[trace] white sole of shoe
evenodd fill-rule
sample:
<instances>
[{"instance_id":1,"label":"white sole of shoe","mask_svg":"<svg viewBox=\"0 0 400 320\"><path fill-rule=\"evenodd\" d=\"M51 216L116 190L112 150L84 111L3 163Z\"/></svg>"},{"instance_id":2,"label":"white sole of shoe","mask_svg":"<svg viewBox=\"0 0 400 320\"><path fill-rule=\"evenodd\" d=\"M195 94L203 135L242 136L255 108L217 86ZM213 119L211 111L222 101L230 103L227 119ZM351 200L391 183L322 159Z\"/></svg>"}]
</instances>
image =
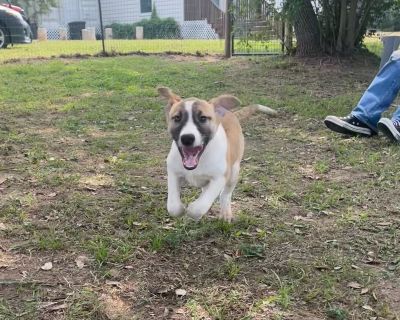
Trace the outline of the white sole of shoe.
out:
<instances>
[{"instance_id":1,"label":"white sole of shoe","mask_svg":"<svg viewBox=\"0 0 400 320\"><path fill-rule=\"evenodd\" d=\"M382 118L378 123L378 129L387 137L391 140L393 141L400 142L400 134L395 127L390 119L386 118Z\"/></svg>"}]
</instances>

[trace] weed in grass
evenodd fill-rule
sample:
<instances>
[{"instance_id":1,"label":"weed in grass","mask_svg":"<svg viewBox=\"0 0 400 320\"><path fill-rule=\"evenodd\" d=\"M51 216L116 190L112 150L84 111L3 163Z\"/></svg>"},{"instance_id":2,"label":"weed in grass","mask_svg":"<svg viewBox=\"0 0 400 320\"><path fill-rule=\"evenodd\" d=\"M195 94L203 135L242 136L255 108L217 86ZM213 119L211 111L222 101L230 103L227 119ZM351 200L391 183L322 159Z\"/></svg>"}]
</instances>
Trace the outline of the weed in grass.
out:
<instances>
[{"instance_id":1,"label":"weed in grass","mask_svg":"<svg viewBox=\"0 0 400 320\"><path fill-rule=\"evenodd\" d=\"M60 236L56 234L55 230L49 230L51 231L38 233L36 231L34 234L34 238L36 239L37 247L41 250L62 250L65 245L65 240L60 237Z\"/></svg>"},{"instance_id":2,"label":"weed in grass","mask_svg":"<svg viewBox=\"0 0 400 320\"><path fill-rule=\"evenodd\" d=\"M347 320L349 316L347 311L341 308L337 307L332 307L326 311L326 314L329 319L338 320Z\"/></svg>"},{"instance_id":3,"label":"weed in grass","mask_svg":"<svg viewBox=\"0 0 400 320\"><path fill-rule=\"evenodd\" d=\"M264 258L265 246L260 244L252 244L254 243L248 244L244 243L240 245L240 251L243 256L250 258L254 257L259 258Z\"/></svg>"},{"instance_id":4,"label":"weed in grass","mask_svg":"<svg viewBox=\"0 0 400 320\"><path fill-rule=\"evenodd\" d=\"M26 154L26 155L31 163L33 164L37 164L39 161L44 160L47 158L47 154L45 150L38 146L33 146Z\"/></svg>"},{"instance_id":5,"label":"weed in grass","mask_svg":"<svg viewBox=\"0 0 400 320\"><path fill-rule=\"evenodd\" d=\"M150 249L153 251L158 251L163 248L163 247L165 244L165 237L163 234L159 233L153 235L150 241Z\"/></svg>"},{"instance_id":6,"label":"weed in grass","mask_svg":"<svg viewBox=\"0 0 400 320\"><path fill-rule=\"evenodd\" d=\"M229 280L234 280L239 274L241 269L238 263L236 262L233 259L228 261L223 265L223 272Z\"/></svg>"},{"instance_id":7,"label":"weed in grass","mask_svg":"<svg viewBox=\"0 0 400 320\"><path fill-rule=\"evenodd\" d=\"M101 266L107 262L110 254L110 246L107 240L104 239L100 237L97 237L97 239L91 240L88 245L88 247L92 253L97 263Z\"/></svg>"},{"instance_id":8,"label":"weed in grass","mask_svg":"<svg viewBox=\"0 0 400 320\"><path fill-rule=\"evenodd\" d=\"M95 292L88 288L85 288L75 293L67 299L68 304L68 308L66 314L66 319L71 320L81 319L94 320L105 320L109 318L103 313L101 308L101 304L97 295Z\"/></svg>"},{"instance_id":9,"label":"weed in grass","mask_svg":"<svg viewBox=\"0 0 400 320\"><path fill-rule=\"evenodd\" d=\"M330 168L329 163L328 161L324 160L318 160L314 165L314 169L317 174L324 174L328 173Z\"/></svg>"}]
</instances>

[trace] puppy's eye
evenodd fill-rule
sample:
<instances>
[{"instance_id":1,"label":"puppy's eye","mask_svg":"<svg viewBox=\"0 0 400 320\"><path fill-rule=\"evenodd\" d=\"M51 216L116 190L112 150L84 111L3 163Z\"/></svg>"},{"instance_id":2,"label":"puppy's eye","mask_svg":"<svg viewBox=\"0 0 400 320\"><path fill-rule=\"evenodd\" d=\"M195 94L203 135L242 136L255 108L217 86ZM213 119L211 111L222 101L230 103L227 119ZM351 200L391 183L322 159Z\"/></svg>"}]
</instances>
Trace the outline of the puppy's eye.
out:
<instances>
[{"instance_id":1,"label":"puppy's eye","mask_svg":"<svg viewBox=\"0 0 400 320\"><path fill-rule=\"evenodd\" d=\"M200 120L201 123L203 123L207 122L208 118L209 117L204 116L200 116L199 120Z\"/></svg>"},{"instance_id":2,"label":"puppy's eye","mask_svg":"<svg viewBox=\"0 0 400 320\"><path fill-rule=\"evenodd\" d=\"M175 121L173 122L179 123L181 120L181 116L180 115L176 115L171 118Z\"/></svg>"}]
</instances>

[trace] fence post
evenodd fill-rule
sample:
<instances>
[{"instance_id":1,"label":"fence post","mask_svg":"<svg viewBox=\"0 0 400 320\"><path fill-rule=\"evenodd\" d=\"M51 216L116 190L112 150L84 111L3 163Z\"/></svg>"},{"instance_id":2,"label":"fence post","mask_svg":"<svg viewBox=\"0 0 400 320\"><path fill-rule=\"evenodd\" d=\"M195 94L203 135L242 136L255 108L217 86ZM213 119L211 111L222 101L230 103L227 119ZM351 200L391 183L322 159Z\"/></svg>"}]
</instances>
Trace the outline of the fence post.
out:
<instances>
[{"instance_id":1,"label":"fence post","mask_svg":"<svg viewBox=\"0 0 400 320\"><path fill-rule=\"evenodd\" d=\"M98 0L99 15L100 21L101 33L102 47L102 51L104 55L106 54L105 45L104 33L103 20L102 13L101 0Z\"/></svg>"},{"instance_id":2,"label":"fence post","mask_svg":"<svg viewBox=\"0 0 400 320\"><path fill-rule=\"evenodd\" d=\"M231 6L232 0L226 0L226 6L225 11L226 9L225 16L225 57L229 59L232 55L232 26L231 11Z\"/></svg>"}]
</instances>

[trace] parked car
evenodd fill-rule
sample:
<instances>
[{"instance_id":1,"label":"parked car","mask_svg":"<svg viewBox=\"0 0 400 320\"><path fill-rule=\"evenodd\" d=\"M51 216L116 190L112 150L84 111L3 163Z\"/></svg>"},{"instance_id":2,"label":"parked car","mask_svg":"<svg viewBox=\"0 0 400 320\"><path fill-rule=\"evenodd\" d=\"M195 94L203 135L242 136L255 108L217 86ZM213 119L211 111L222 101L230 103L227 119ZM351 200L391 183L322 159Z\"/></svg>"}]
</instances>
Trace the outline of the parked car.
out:
<instances>
[{"instance_id":1,"label":"parked car","mask_svg":"<svg viewBox=\"0 0 400 320\"><path fill-rule=\"evenodd\" d=\"M0 48L6 48L9 44L18 43L32 43L32 34L30 26L27 22L17 10L8 7L8 5L0 5Z\"/></svg>"},{"instance_id":2,"label":"parked car","mask_svg":"<svg viewBox=\"0 0 400 320\"><path fill-rule=\"evenodd\" d=\"M19 12L24 19L25 20L28 22L28 20L25 14L25 13L24 9L18 6L14 5L12 5L8 0L7 3L0 4L2 6L7 7L15 11Z\"/></svg>"}]
</instances>

